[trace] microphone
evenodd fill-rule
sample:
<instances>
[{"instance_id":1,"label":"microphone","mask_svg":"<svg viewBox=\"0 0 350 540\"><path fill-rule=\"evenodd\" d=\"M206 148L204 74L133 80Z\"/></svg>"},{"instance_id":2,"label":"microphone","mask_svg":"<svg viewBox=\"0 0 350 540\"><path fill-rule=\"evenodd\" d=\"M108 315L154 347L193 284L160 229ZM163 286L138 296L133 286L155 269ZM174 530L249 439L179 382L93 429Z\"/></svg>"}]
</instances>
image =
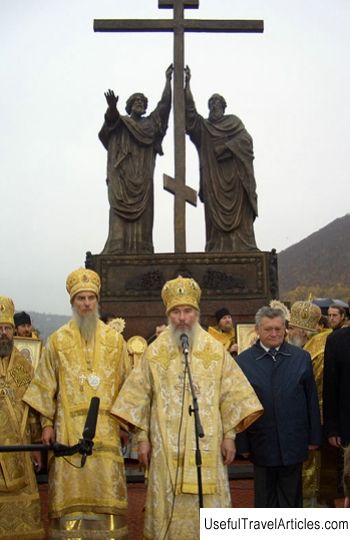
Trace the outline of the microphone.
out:
<instances>
[{"instance_id":1,"label":"microphone","mask_svg":"<svg viewBox=\"0 0 350 540\"><path fill-rule=\"evenodd\" d=\"M92 454L93 441L92 441L95 435L97 421L100 401L100 398L96 397L92 397L86 419L82 435L82 439L80 442L80 447L79 451L82 455L81 462L81 467L83 467L86 461L87 456Z\"/></svg>"},{"instance_id":2,"label":"microphone","mask_svg":"<svg viewBox=\"0 0 350 540\"><path fill-rule=\"evenodd\" d=\"M187 334L183 333L182 335L181 333L180 339L183 351L183 352L185 355L189 353L189 339Z\"/></svg>"},{"instance_id":3,"label":"microphone","mask_svg":"<svg viewBox=\"0 0 350 540\"><path fill-rule=\"evenodd\" d=\"M98 414L100 401L100 398L96 397L92 397L90 403L89 409L87 415L82 435L83 439L93 440L95 434Z\"/></svg>"}]
</instances>

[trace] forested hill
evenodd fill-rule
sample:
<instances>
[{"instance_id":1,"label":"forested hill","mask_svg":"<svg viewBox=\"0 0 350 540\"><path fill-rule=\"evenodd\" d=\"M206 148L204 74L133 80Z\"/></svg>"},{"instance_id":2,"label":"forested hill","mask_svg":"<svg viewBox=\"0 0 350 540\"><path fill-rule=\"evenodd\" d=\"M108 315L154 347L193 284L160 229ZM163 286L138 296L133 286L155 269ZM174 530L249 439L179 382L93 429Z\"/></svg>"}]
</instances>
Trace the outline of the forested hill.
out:
<instances>
[{"instance_id":1,"label":"forested hill","mask_svg":"<svg viewBox=\"0 0 350 540\"><path fill-rule=\"evenodd\" d=\"M306 298L309 291L315 296L324 297L340 298L346 301L350 296L350 214L346 214L294 245L279 253L278 257L280 298L293 301Z\"/></svg>"},{"instance_id":2,"label":"forested hill","mask_svg":"<svg viewBox=\"0 0 350 540\"><path fill-rule=\"evenodd\" d=\"M41 313L29 311L27 312L30 314L33 326L38 330L40 334L40 338L45 342L48 336L57 329L68 321L70 317L69 316Z\"/></svg>"}]
</instances>

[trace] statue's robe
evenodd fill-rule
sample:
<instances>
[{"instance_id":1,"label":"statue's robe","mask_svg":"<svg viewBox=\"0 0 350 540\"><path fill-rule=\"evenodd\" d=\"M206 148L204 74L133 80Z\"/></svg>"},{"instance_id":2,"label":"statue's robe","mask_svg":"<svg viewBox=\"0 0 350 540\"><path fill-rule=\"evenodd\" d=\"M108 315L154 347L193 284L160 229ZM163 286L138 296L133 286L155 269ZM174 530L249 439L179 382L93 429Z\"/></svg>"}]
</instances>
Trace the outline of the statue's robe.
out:
<instances>
[{"instance_id":1,"label":"statue's robe","mask_svg":"<svg viewBox=\"0 0 350 540\"><path fill-rule=\"evenodd\" d=\"M182 352L171 336L167 328L147 349L142 359L141 365L132 371L112 408L112 412L127 425L137 428L138 441L149 440L152 450L148 479L144 533L144 538L155 540L163 539L172 540L183 538L190 540L199 539L199 524L197 470L195 463L195 444L194 417L189 415L189 407L192 403L187 375L184 382L184 365ZM205 436L200 439L204 507L232 507L227 472L221 452L222 438L235 438L235 432L243 430L262 414L262 407L247 379L225 348L198 325L189 357L194 389L198 400L200 418Z\"/></svg>"},{"instance_id":2,"label":"statue's robe","mask_svg":"<svg viewBox=\"0 0 350 540\"><path fill-rule=\"evenodd\" d=\"M87 457L84 467L80 468L82 456L78 454L65 458L51 456L49 460L49 503L50 533L53 538L61 538L60 531L73 530L77 536L71 538L80 538L79 531L84 530L84 538L95 538L114 539L113 530L118 529L118 538L127 539L127 525L126 520L127 498L125 475L118 423L110 413L110 409L129 370L128 356L123 338L112 328L99 321L93 339L86 344L82 337L75 321L71 320L50 336L45 347L33 380L24 397L25 401L42 414L42 426L54 426L57 442L70 446L77 444L82 435L91 398L95 396L101 398L92 455Z\"/></svg>"},{"instance_id":3,"label":"statue's robe","mask_svg":"<svg viewBox=\"0 0 350 540\"><path fill-rule=\"evenodd\" d=\"M185 92L186 112L186 132L197 148L200 166L200 185L199 196L205 207L206 237L205 252L227 252L257 250L255 239L253 224L258 213L256 187L253 165L253 144L252 139L239 118L233 115L225 115L216 122L203 118L196 110L192 96L189 92ZM226 151L218 157L215 152L218 146L225 144Z\"/></svg>"},{"instance_id":4,"label":"statue's robe","mask_svg":"<svg viewBox=\"0 0 350 540\"><path fill-rule=\"evenodd\" d=\"M30 454L29 452L5 452L0 454L0 539L5 540L36 540L46 537L41 520L41 511L39 494ZM27 389L33 376L33 369L29 361L14 347L11 356L0 359L0 423L1 445L25 445L40 440L40 425L34 414L22 400L23 395Z\"/></svg>"}]
</instances>

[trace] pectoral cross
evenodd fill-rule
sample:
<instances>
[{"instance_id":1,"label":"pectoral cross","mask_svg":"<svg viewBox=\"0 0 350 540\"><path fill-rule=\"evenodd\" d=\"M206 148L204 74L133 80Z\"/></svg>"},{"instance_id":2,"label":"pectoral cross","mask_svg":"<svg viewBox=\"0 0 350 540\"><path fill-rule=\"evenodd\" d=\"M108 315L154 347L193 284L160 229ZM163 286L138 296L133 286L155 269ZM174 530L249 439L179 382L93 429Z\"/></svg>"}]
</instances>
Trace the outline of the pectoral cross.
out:
<instances>
[{"instance_id":1,"label":"pectoral cross","mask_svg":"<svg viewBox=\"0 0 350 540\"><path fill-rule=\"evenodd\" d=\"M197 195L195 191L186 184L185 166L186 162L185 147L185 117L184 94L184 32L197 32L242 33L263 32L263 20L216 20L184 19L184 9L198 9L200 0L158 0L158 8L163 9L173 9L173 19L143 19L94 20L94 31L103 32L173 32L174 38L173 60L174 68L174 96L173 100L174 120L174 158L175 170L174 179L164 174L164 189L174 194L174 225L175 253L186 253L186 202L196 206Z\"/></svg>"}]
</instances>

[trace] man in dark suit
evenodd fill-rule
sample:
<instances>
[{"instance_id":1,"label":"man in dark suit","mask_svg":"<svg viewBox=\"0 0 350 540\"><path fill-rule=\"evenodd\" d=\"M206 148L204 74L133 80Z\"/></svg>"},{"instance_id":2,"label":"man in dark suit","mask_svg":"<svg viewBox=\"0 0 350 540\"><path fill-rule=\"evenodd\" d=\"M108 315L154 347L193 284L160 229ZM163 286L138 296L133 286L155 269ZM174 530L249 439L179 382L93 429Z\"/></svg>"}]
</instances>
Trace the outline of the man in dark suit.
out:
<instances>
[{"instance_id":1,"label":"man in dark suit","mask_svg":"<svg viewBox=\"0 0 350 540\"><path fill-rule=\"evenodd\" d=\"M350 334L350 327L343 327L329 335L326 342L324 364L323 387L323 407L324 427L325 435L332 446L336 447L347 446L350 442Z\"/></svg>"},{"instance_id":2,"label":"man in dark suit","mask_svg":"<svg viewBox=\"0 0 350 540\"><path fill-rule=\"evenodd\" d=\"M282 310L264 306L256 313L256 329L259 339L254 345L237 356L237 362L253 387L264 408L264 414L242 434L237 435L237 449L240 454L247 454L254 465L255 507L302 507L302 463L308 456L308 450L316 449L321 444L321 427L316 385L309 353L286 342L285 316Z\"/></svg>"}]
</instances>

